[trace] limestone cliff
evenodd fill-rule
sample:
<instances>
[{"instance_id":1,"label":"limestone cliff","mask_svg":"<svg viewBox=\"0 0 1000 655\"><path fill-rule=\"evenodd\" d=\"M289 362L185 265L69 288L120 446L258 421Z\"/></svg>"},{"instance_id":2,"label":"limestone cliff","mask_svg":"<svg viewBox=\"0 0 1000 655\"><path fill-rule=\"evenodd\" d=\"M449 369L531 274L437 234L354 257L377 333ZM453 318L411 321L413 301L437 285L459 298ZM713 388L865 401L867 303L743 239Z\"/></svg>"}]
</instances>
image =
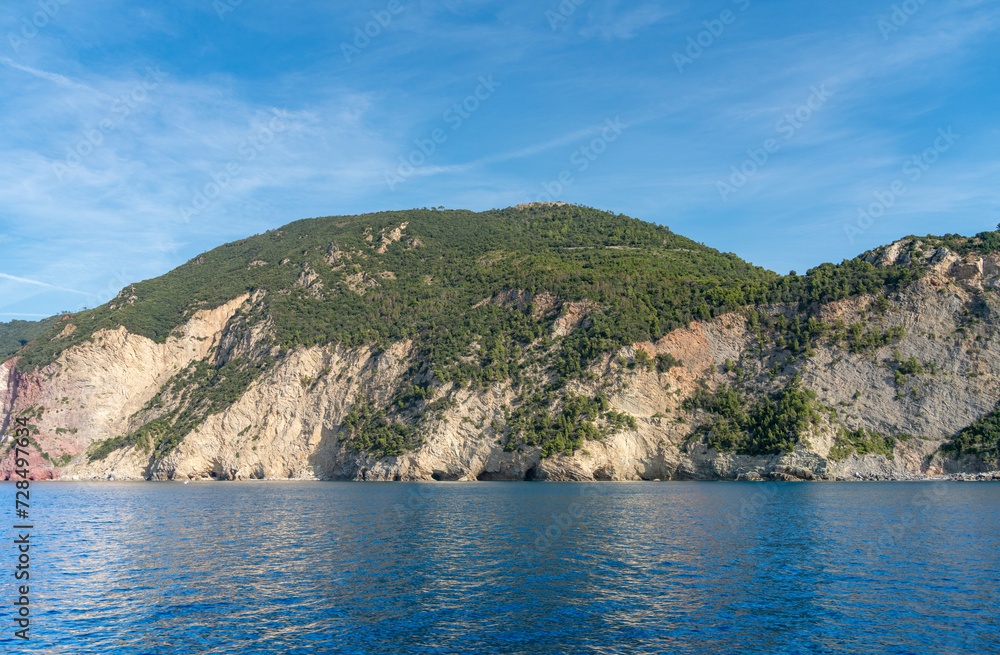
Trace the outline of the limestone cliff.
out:
<instances>
[{"instance_id":1,"label":"limestone cliff","mask_svg":"<svg viewBox=\"0 0 1000 655\"><path fill-rule=\"evenodd\" d=\"M481 389L448 383L431 385L418 445L406 452L382 457L345 438L345 418L360 406L385 407L400 402L400 386L433 377L420 367L416 345L405 339L386 345L300 347L284 351L273 345L271 325L265 320L248 327L242 317L261 302L263 292L236 297L218 307L198 311L161 343L119 328L96 331L90 339L63 351L55 361L30 373L19 371L16 357L0 365L0 415L8 432L15 418L29 418L34 446L29 465L33 478L193 480L276 479L425 480L907 479L930 475L985 472L994 466L975 457L949 458L938 451L957 432L992 411L1000 395L1000 344L996 332L1000 259L995 255L961 256L943 247L924 253L920 243L908 239L865 256L876 267L920 257L924 277L889 298L872 292L819 306L822 336L794 356L781 336L780 317L794 316L798 308L774 304L693 322L654 342L636 343L599 359L567 389L586 398L605 393L610 407L635 423L584 442L582 448L543 457L541 447L511 446L504 429L523 396L508 380ZM762 397L793 380L815 394L816 415L791 452L751 455L714 447L712 415L690 399L722 389L742 389L747 398ZM182 383L198 363L238 362L250 356L269 360L228 402L214 406L167 448L142 429L172 411L177 418L192 401ZM512 289L483 300L503 307L552 314L551 331L536 347L553 351L564 337L585 324L592 305ZM886 435L881 451L860 455L845 434ZM865 347L848 347L836 330L860 343L870 334L897 336ZM0 477L11 477L14 455L8 450L0 465ZM399 230L382 235L385 247L401 240ZM657 356L669 356L672 365L656 366ZM95 457L96 444L107 447Z\"/></svg>"}]
</instances>

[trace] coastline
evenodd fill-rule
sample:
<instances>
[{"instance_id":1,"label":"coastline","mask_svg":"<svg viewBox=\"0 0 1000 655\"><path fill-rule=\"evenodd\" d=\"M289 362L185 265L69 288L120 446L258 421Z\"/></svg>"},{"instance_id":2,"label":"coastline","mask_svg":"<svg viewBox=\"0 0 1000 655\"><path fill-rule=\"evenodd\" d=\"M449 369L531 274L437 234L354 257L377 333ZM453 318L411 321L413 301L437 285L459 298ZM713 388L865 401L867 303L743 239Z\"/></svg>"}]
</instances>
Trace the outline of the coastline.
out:
<instances>
[{"instance_id":1,"label":"coastline","mask_svg":"<svg viewBox=\"0 0 1000 655\"><path fill-rule=\"evenodd\" d=\"M809 482L816 483L927 482L1000 482L1000 470L982 473L959 473L946 475L928 476L915 475L892 477L879 476L875 477L792 479L736 479L730 478L670 479L570 480L474 480L444 480L424 479L402 480L370 480L351 478L285 477L234 479L195 478L186 480L176 479L160 479L133 477L82 478L78 476L61 477L33 480L31 482L52 482L59 483L82 482L140 482L186 484L193 483L288 482L292 483L305 482L398 483L458 484L523 483L573 483L596 484L619 483L685 483L700 482L723 483Z\"/></svg>"}]
</instances>

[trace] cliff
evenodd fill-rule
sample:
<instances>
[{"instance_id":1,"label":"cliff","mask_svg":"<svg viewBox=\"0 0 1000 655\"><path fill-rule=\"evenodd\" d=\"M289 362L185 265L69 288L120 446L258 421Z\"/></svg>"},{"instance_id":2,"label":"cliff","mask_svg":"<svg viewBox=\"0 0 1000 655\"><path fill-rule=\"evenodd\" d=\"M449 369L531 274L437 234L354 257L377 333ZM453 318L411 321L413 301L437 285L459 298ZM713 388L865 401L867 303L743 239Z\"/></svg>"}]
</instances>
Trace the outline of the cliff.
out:
<instances>
[{"instance_id":1,"label":"cliff","mask_svg":"<svg viewBox=\"0 0 1000 655\"><path fill-rule=\"evenodd\" d=\"M421 332L390 339L282 343L274 298L301 292L318 303L337 291L368 303L395 278L345 263L375 260L396 248L419 249L429 237L410 237L402 221L392 229L360 231L368 250L329 244L307 262L276 258L251 260L246 269L291 268L286 289L257 286L212 307L193 309L165 336L144 336L123 326L99 325L80 340L81 319L64 317L47 339L52 361L25 367L27 351L0 365L0 414L6 432L17 417L28 417L33 431L30 467L33 478L193 480L270 479L427 480L909 479L948 475L991 477L997 466L989 444L949 449L963 429L992 414L999 398L1000 344L996 336L1000 256L909 238L858 258L869 268L920 270L916 279L831 300L751 303L687 322L646 340L615 343L583 361L582 370L567 372L568 344L598 329L608 302L560 296L557 289L502 287L466 303L469 311L524 321L531 328L523 336L491 342L488 334L471 334L467 348L445 367ZM143 291L131 286L108 309L134 305ZM11 477L14 455L8 450L0 465L0 477ZM434 276L420 272L420 284L432 285Z\"/></svg>"}]
</instances>

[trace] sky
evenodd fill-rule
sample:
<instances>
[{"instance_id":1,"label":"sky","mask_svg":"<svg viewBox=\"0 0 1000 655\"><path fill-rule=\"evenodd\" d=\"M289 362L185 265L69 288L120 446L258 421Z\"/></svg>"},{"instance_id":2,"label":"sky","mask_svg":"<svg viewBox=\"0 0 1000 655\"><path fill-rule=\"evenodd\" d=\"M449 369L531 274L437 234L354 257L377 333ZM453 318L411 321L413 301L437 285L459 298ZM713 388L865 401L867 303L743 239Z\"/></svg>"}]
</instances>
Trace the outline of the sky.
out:
<instances>
[{"instance_id":1,"label":"sky","mask_svg":"<svg viewBox=\"0 0 1000 655\"><path fill-rule=\"evenodd\" d=\"M667 225L675 232L782 274L848 258L910 234L975 234L1000 224L1000 0L940 0L803 2L747 0L660 2L601 0L360 0L353 2L226 0L155 1L9 0L0 7L0 319L29 320L103 304L129 283L161 275L208 249L303 218L436 206L480 210L559 199Z\"/></svg>"}]
</instances>

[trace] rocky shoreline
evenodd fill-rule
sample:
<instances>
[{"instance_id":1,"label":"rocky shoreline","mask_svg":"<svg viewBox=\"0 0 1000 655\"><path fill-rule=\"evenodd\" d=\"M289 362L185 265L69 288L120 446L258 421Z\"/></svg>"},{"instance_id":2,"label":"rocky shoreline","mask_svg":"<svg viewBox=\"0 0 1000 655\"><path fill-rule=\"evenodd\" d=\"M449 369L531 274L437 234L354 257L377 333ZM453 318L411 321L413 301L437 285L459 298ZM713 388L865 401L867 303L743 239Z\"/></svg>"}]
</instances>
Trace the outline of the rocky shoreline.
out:
<instances>
[{"instance_id":1,"label":"rocky shoreline","mask_svg":"<svg viewBox=\"0 0 1000 655\"><path fill-rule=\"evenodd\" d=\"M588 479L571 475L550 474L528 479L473 478L441 479L436 478L395 480L358 475L353 477L319 477L307 474L289 477L239 478L198 477L183 480L179 478L123 476L111 473L104 477L92 477L75 475L51 478L58 481L143 481L166 482L216 482L257 480L264 481L387 482L395 481L418 482L517 482L521 481L540 482L761 482L964 482L1000 482L1000 470L975 473L964 472L948 474L925 474L898 472L890 474L864 475L857 473L846 475L835 475L817 474L807 469L792 466L780 467L763 474L753 471L733 477L697 478L688 477L620 479Z\"/></svg>"},{"instance_id":2,"label":"rocky shoreline","mask_svg":"<svg viewBox=\"0 0 1000 655\"><path fill-rule=\"evenodd\" d=\"M1000 471L972 474L957 474L936 476L922 475L865 478L819 477L808 479L778 474L774 476L741 479L687 480L592 480L588 481L572 480L536 480L531 482L591 482L595 483L616 482L793 482L1000 482ZM112 475L105 479L91 478L82 478L78 476L50 478L43 481L62 482L101 482L105 481L124 482L183 482L179 480L156 480L147 478L117 477ZM276 478L228 480L242 482L372 482L358 479L297 478ZM484 482L520 482L516 480L457 480L445 482L473 483ZM184 485L190 482L220 482L210 477L190 480L183 480ZM432 480L414 480L409 482L437 483L440 481Z\"/></svg>"}]
</instances>

